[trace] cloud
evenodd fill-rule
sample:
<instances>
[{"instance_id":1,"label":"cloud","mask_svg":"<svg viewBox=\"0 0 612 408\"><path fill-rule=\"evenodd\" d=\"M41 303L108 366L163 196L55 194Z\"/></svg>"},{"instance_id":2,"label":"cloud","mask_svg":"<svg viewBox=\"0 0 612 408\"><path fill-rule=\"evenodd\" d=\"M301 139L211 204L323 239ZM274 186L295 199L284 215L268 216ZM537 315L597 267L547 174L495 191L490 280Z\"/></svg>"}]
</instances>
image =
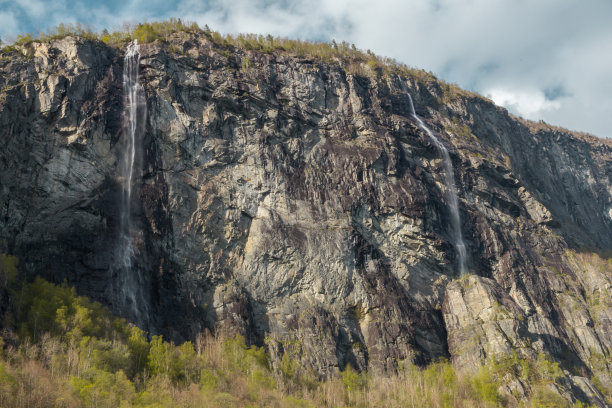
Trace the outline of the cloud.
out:
<instances>
[{"instance_id":1,"label":"cloud","mask_svg":"<svg viewBox=\"0 0 612 408\"><path fill-rule=\"evenodd\" d=\"M219 0L212 0L204 3L196 0L183 0L177 7L176 12L179 16L196 22L201 25L207 24L213 29L228 33L249 32L291 37L327 40L331 39L331 35L341 26L347 22L336 18L335 14L344 11L337 6L326 6L326 2L319 0L298 0L290 2L282 1L248 0L236 0L231 3ZM337 5L343 1L332 2Z\"/></svg>"},{"instance_id":2,"label":"cloud","mask_svg":"<svg viewBox=\"0 0 612 408\"><path fill-rule=\"evenodd\" d=\"M561 108L561 103L557 100L549 100L544 93L536 90L528 91L514 91L502 89L490 89L485 95L493 100L498 105L506 107L513 112L530 119L536 119L542 116L545 111L557 110Z\"/></svg>"},{"instance_id":3,"label":"cloud","mask_svg":"<svg viewBox=\"0 0 612 408\"><path fill-rule=\"evenodd\" d=\"M409 65L430 70L442 78L483 94L492 93L498 103L519 114L574 129L588 131L601 136L612 137L611 92L612 54L609 49L612 39L612 27L609 23L609 17L612 13L612 1L594 0L587 3L573 0L543 0L536 2L509 0L440 0L438 1L385 1L382 7L380 3L366 2L352 2L344 8L353 30L343 33L348 41L381 54L391 56Z\"/></svg>"}]
</instances>

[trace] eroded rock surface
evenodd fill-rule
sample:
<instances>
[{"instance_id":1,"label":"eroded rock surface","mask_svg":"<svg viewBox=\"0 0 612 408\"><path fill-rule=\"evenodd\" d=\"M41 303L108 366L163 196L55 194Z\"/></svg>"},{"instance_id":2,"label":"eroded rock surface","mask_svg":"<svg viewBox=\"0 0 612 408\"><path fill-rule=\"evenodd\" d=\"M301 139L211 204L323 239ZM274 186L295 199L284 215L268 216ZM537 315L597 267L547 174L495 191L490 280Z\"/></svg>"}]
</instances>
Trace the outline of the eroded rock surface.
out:
<instances>
[{"instance_id":1,"label":"eroded rock surface","mask_svg":"<svg viewBox=\"0 0 612 408\"><path fill-rule=\"evenodd\" d=\"M351 366L376 370L392 370L400 359L423 363L449 356L459 369L474 370L493 356L517 352L529 359L545 352L568 372L569 394L602 405L590 377L611 388L609 357L612 350L612 266L604 251L612 249L612 147L608 141L517 119L485 99L465 93L452 93L443 83L411 77L354 75L340 63L234 49L224 53L204 36L178 34L167 43L157 42L141 46L141 82L146 91L148 113L137 159L138 184L133 205L137 234L134 267L141 271L146 316L126 316L150 331L177 340L192 338L204 330L244 334L252 343L265 344L278 360L288 351L321 376ZM79 291L113 307L113 265L118 233L121 184L117 170L125 143L123 131L122 51L96 42L69 37L18 51L0 61L0 238L2 251L18 256L23 272L76 286ZM411 118L405 87L410 91L418 114L448 147L453 162L471 276L459 279L448 226L450 217L445 201L443 167L435 148ZM581 254L599 250L601 257Z\"/></svg>"}]
</instances>

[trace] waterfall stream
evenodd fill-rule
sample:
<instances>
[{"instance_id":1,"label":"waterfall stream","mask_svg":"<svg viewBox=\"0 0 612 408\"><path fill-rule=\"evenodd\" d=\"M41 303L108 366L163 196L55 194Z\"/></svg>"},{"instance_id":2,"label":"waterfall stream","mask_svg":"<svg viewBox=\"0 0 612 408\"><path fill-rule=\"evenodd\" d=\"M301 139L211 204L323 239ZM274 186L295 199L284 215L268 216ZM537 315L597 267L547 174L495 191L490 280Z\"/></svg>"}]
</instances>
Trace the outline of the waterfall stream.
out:
<instances>
[{"instance_id":1,"label":"waterfall stream","mask_svg":"<svg viewBox=\"0 0 612 408\"><path fill-rule=\"evenodd\" d=\"M139 82L140 47L136 39L127 46L124 59L123 74L123 88L125 97L124 120L124 150L120 168L121 173L122 187L121 199L119 207L120 227L116 263L114 270L117 275L115 283L115 295L120 312L129 314L131 318L137 321L142 321L143 309L147 306L142 301L144 297L142 281L138 268L134 268L135 247L134 242L139 238L137 229L133 224L133 195L138 143L142 125L146 114L146 102L143 88Z\"/></svg>"},{"instance_id":2,"label":"waterfall stream","mask_svg":"<svg viewBox=\"0 0 612 408\"><path fill-rule=\"evenodd\" d=\"M467 254L465 244L463 240L457 194L452 163L447 149L444 145L425 124L416 113L411 95L406 91L410 102L411 114L417 123L418 127L422 129L429 137L442 157L444 169L444 179L446 186L446 197L451 216L450 235L457 253L458 259L458 267L460 275L466 274L466 258Z\"/></svg>"},{"instance_id":3,"label":"waterfall stream","mask_svg":"<svg viewBox=\"0 0 612 408\"><path fill-rule=\"evenodd\" d=\"M125 126L127 135L127 144L123 164L124 190L121 208L122 224L129 233L131 219L131 201L134 167L136 151L136 136L138 128L138 109L142 104L144 98L143 91L138 79L139 74L140 52L140 48L136 39L127 46L124 59L123 78L123 83L124 93L126 97L126 110L127 122Z\"/></svg>"}]
</instances>

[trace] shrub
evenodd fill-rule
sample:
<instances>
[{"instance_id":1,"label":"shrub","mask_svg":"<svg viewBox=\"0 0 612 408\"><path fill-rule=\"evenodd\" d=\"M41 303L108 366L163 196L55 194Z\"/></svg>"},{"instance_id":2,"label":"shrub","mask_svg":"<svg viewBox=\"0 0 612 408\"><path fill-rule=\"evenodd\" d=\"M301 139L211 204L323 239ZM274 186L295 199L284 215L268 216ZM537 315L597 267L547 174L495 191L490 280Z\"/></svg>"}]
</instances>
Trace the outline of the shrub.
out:
<instances>
[{"instance_id":1,"label":"shrub","mask_svg":"<svg viewBox=\"0 0 612 408\"><path fill-rule=\"evenodd\" d=\"M13 376L8 373L5 365L0 361L0 406L4 406L7 405L9 397L14 394L17 387L17 382Z\"/></svg>"},{"instance_id":2,"label":"shrub","mask_svg":"<svg viewBox=\"0 0 612 408\"><path fill-rule=\"evenodd\" d=\"M111 408L129 405L134 400L136 392L133 384L127 378L123 371L119 371L114 374L103 370L92 370L87 377L71 377L70 382L80 397L85 407L106 407Z\"/></svg>"},{"instance_id":3,"label":"shrub","mask_svg":"<svg viewBox=\"0 0 612 408\"><path fill-rule=\"evenodd\" d=\"M15 281L17 277L17 273L18 259L13 256L4 254L0 254L0 289L5 288L10 285Z\"/></svg>"},{"instance_id":4,"label":"shrub","mask_svg":"<svg viewBox=\"0 0 612 408\"><path fill-rule=\"evenodd\" d=\"M501 404L502 398L498 391L500 383L494 379L488 367L482 367L479 371L470 381L470 385L474 393L480 400L497 405Z\"/></svg>"},{"instance_id":5,"label":"shrub","mask_svg":"<svg viewBox=\"0 0 612 408\"><path fill-rule=\"evenodd\" d=\"M160 38L159 32L150 24L141 24L137 26L132 35L132 38L137 40L141 43L148 43Z\"/></svg>"},{"instance_id":6,"label":"shrub","mask_svg":"<svg viewBox=\"0 0 612 408\"><path fill-rule=\"evenodd\" d=\"M558 394L552 391L544 386L535 387L534 394L531 402L532 408L556 408L560 407L569 406L568 401L564 398Z\"/></svg>"},{"instance_id":7,"label":"shrub","mask_svg":"<svg viewBox=\"0 0 612 408\"><path fill-rule=\"evenodd\" d=\"M364 373L360 373L353 369L349 363L341 374L342 383L346 391L350 393L357 391L362 390L367 386L367 375Z\"/></svg>"},{"instance_id":8,"label":"shrub","mask_svg":"<svg viewBox=\"0 0 612 408\"><path fill-rule=\"evenodd\" d=\"M14 44L19 45L26 46L30 44L34 41L34 37L29 33L25 33L27 34L18 35L18 36Z\"/></svg>"}]
</instances>

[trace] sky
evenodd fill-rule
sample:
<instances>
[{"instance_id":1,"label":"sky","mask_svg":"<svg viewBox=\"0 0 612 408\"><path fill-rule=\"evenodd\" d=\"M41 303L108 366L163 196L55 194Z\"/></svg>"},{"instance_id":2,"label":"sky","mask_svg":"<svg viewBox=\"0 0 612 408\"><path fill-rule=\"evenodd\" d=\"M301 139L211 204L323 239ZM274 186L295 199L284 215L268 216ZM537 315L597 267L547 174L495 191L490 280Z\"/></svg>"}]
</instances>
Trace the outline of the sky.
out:
<instances>
[{"instance_id":1,"label":"sky","mask_svg":"<svg viewBox=\"0 0 612 408\"><path fill-rule=\"evenodd\" d=\"M440 78L489 97L498 104L523 117L593 134L602 137L612 137L612 0L315 0L177 0L80 0L0 0L0 38L8 40L21 33L44 31L61 23L85 23L97 30L118 28L125 22L155 21L176 17L225 33L256 33L323 41L347 41L364 50L369 49L379 55L394 58L410 66L430 71Z\"/></svg>"}]
</instances>

